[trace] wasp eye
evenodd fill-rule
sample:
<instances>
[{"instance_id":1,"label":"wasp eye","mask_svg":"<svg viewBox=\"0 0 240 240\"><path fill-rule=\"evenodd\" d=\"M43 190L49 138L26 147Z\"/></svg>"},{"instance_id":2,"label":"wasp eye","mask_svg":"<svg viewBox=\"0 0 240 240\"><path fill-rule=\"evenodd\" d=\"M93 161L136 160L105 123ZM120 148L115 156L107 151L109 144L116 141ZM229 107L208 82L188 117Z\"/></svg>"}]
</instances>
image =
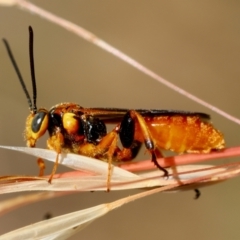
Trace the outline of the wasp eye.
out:
<instances>
[{"instance_id":1,"label":"wasp eye","mask_svg":"<svg viewBox=\"0 0 240 240\"><path fill-rule=\"evenodd\" d=\"M39 110L34 116L32 120L31 125L32 137L36 139L40 138L45 132L47 130L48 126L48 113L44 110Z\"/></svg>"},{"instance_id":2,"label":"wasp eye","mask_svg":"<svg viewBox=\"0 0 240 240\"><path fill-rule=\"evenodd\" d=\"M32 121L31 128L34 133L40 132L39 131L40 129L43 121L46 115L46 112L39 112L37 113L36 113Z\"/></svg>"}]
</instances>

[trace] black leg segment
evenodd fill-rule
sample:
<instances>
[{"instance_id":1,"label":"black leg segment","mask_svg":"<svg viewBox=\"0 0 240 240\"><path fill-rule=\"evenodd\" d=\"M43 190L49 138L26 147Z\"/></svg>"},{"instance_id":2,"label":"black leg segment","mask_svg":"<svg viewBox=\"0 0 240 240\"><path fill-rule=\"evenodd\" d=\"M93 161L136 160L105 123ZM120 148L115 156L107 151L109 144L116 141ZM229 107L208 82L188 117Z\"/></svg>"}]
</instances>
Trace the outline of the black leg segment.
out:
<instances>
[{"instance_id":1,"label":"black leg segment","mask_svg":"<svg viewBox=\"0 0 240 240\"><path fill-rule=\"evenodd\" d=\"M134 141L135 123L135 121L131 116L130 112L127 112L123 118L120 126L119 135L121 142L124 148L131 148L132 145Z\"/></svg>"}]
</instances>

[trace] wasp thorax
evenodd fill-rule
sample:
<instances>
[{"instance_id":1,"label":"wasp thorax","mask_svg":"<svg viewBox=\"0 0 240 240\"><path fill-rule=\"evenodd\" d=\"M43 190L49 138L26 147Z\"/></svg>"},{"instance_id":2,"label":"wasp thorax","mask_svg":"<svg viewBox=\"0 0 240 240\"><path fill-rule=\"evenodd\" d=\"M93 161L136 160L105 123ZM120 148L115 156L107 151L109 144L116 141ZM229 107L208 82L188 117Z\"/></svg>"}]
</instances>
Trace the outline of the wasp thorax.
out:
<instances>
[{"instance_id":1,"label":"wasp thorax","mask_svg":"<svg viewBox=\"0 0 240 240\"><path fill-rule=\"evenodd\" d=\"M48 128L49 119L48 112L46 109L40 109L36 112L38 113L33 114L31 113L28 117L26 123L26 130L25 134L27 142L27 146L32 147L34 147L37 140L45 133Z\"/></svg>"},{"instance_id":2,"label":"wasp thorax","mask_svg":"<svg viewBox=\"0 0 240 240\"><path fill-rule=\"evenodd\" d=\"M79 125L79 121L74 113L65 113L63 116L62 120L64 129L66 130L68 134L74 134L78 132L80 126Z\"/></svg>"}]
</instances>

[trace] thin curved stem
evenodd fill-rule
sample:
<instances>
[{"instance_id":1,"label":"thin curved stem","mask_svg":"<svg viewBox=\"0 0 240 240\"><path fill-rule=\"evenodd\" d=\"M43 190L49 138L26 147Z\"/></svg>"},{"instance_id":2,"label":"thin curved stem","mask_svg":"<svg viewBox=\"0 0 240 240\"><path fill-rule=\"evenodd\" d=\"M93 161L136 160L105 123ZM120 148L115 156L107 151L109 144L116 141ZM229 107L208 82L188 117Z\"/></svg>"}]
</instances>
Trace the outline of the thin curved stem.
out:
<instances>
[{"instance_id":1,"label":"thin curved stem","mask_svg":"<svg viewBox=\"0 0 240 240\"><path fill-rule=\"evenodd\" d=\"M42 9L27 1L23 0L14 0L13 3L21 8L30 12L38 15L45 19L62 27L69 31L70 31L82 38L94 44L117 57L122 60L126 62L137 69L166 86L184 96L211 110L228 119L240 125L240 119L237 118L216 107L205 101L197 97L192 94L161 77L132 58L128 56L124 53L115 48L92 33L77 25L71 22L61 18L47 11Z\"/></svg>"}]
</instances>

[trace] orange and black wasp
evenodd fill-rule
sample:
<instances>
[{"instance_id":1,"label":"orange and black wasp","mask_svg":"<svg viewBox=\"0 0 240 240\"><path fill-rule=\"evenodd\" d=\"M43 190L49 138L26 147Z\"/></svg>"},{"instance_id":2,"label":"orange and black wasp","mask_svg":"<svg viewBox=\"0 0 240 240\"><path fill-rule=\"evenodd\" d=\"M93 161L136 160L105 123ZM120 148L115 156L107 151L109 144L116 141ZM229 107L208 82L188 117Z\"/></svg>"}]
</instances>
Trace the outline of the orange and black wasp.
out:
<instances>
[{"instance_id":1,"label":"orange and black wasp","mask_svg":"<svg viewBox=\"0 0 240 240\"><path fill-rule=\"evenodd\" d=\"M222 133L214 128L212 124L208 122L210 116L204 113L180 111L171 110L139 109L133 110L129 109L109 108L86 108L74 103L61 103L54 106L49 110L42 108L38 109L36 105L37 92L34 67L33 44L33 30L29 26L29 40L30 62L33 93L33 98L31 99L6 39L4 42L23 89L27 97L30 113L26 121L25 137L28 147L35 147L36 141L48 131L49 135L47 142L47 148L54 150L58 153L56 161L48 182L52 182L51 181L58 165L58 155L62 152L71 152L103 160L109 162L109 166L112 161L129 161L135 158L139 151L141 145L144 144L147 150L151 155L152 162L167 176L168 171L159 165L157 158L162 156L161 149L170 150L179 153L205 153L224 148L225 142ZM107 133L106 124L111 123L117 124L112 131ZM119 145L120 141L121 147Z\"/></svg>"}]
</instances>

